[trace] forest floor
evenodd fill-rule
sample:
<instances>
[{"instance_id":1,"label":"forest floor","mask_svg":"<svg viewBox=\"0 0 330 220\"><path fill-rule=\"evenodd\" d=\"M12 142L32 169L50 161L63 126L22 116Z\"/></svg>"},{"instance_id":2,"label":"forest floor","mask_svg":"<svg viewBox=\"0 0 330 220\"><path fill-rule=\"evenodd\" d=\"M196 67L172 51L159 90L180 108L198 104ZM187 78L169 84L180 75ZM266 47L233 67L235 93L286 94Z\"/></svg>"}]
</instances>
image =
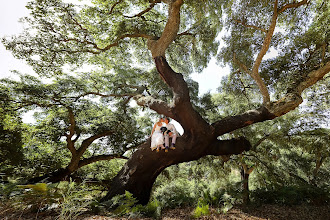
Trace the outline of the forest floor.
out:
<instances>
[{"instance_id":1,"label":"forest floor","mask_svg":"<svg viewBox=\"0 0 330 220\"><path fill-rule=\"evenodd\" d=\"M217 210L211 208L210 215L197 218L207 220L211 219L236 220L330 220L330 205L324 206L312 206L308 205L294 206L264 205L263 205L258 207L252 207L248 208L236 207L230 210L225 214L217 212ZM37 213L8 213L0 212L0 219L7 220L29 220L36 219L49 220L58 219L58 215L55 213L50 213L44 212L36 214ZM185 220L192 219L193 208L189 207L185 208L180 208L163 211L161 219L164 220ZM93 215L85 214L77 218L80 220L114 220L119 219L124 220L129 218L117 217L117 218L98 215ZM152 218L133 218L132 219L148 220Z\"/></svg>"}]
</instances>

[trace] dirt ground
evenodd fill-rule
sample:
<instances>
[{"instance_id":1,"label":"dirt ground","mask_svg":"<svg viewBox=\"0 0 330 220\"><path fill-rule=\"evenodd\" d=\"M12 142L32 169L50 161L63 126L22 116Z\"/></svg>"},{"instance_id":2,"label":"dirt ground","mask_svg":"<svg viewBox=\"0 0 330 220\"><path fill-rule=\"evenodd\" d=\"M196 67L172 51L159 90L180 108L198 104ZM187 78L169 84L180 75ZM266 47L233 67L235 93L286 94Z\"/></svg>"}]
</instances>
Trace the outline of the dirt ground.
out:
<instances>
[{"instance_id":1,"label":"dirt ground","mask_svg":"<svg viewBox=\"0 0 330 220\"><path fill-rule=\"evenodd\" d=\"M299 206L290 206L268 205L262 205L264 206L249 208L243 208L237 207L232 209L225 214L218 213L216 209L211 209L211 214L198 219L209 220L213 220L217 219L224 220L330 220L330 205L326 206L309 206L305 205ZM49 220L58 219L56 213L6 213L2 212L0 215L0 219L5 220L33 220L31 219ZM186 208L180 208L163 211L161 219L164 220L185 220L192 219L191 215L192 215L193 208L190 207ZM78 218L80 220L115 220L119 219L124 220L128 218L118 218L96 215L85 215ZM141 220L148 220L151 218L137 218Z\"/></svg>"}]
</instances>

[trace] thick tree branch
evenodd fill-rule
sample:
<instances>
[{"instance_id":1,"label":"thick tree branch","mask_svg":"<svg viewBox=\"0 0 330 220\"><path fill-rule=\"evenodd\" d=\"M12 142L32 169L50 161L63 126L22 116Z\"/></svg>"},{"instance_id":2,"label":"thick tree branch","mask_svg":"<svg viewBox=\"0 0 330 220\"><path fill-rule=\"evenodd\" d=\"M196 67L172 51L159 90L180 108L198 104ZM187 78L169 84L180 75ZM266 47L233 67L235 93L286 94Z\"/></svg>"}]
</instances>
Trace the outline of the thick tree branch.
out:
<instances>
[{"instance_id":1,"label":"thick tree branch","mask_svg":"<svg viewBox=\"0 0 330 220\"><path fill-rule=\"evenodd\" d=\"M122 0L120 0L118 1L112 5L110 10L109 14L112 14L114 10L115 7L122 2L124 1Z\"/></svg>"},{"instance_id":2,"label":"thick tree branch","mask_svg":"<svg viewBox=\"0 0 330 220\"><path fill-rule=\"evenodd\" d=\"M270 25L269 26L260 51L259 52L254 64L252 68L252 77L255 81L256 82L263 97L263 104L267 107L270 103L270 98L268 90L264 82L261 78L259 72L259 68L263 58L267 52L270 46L271 40L276 26L278 15L284 11L289 8L295 8L305 4L309 1L305 0L301 1L302 2L288 4L283 6L282 8L278 10L278 0L276 0L274 4L273 14Z\"/></svg>"},{"instance_id":3,"label":"thick tree branch","mask_svg":"<svg viewBox=\"0 0 330 220\"><path fill-rule=\"evenodd\" d=\"M269 107L262 107L255 110L251 110L239 115L227 117L212 124L214 128L214 135L217 136L233 131L237 129L242 128L255 123L273 119L280 116L285 114L288 112L293 110L300 105L303 101L301 95L303 91L313 85L318 81L322 79L326 74L330 72L330 60L327 63L318 69L310 72L304 80L300 82L293 92L287 94L281 99L275 102L271 103Z\"/></svg>"},{"instance_id":4,"label":"thick tree branch","mask_svg":"<svg viewBox=\"0 0 330 220\"><path fill-rule=\"evenodd\" d=\"M178 104L180 102L186 102L190 100L188 86L184 79L182 74L180 73L176 73L169 65L164 57L156 57L155 60L156 67L160 75L167 85L170 87L174 94L174 104Z\"/></svg>"},{"instance_id":5,"label":"thick tree branch","mask_svg":"<svg viewBox=\"0 0 330 220\"><path fill-rule=\"evenodd\" d=\"M133 97L137 104L143 107L147 107L155 111L159 114L162 114L172 118L174 117L173 112L173 106L172 106L165 102L159 99L156 99L150 96L138 95L137 95Z\"/></svg>"},{"instance_id":6,"label":"thick tree branch","mask_svg":"<svg viewBox=\"0 0 330 220\"><path fill-rule=\"evenodd\" d=\"M153 9L156 4L161 3L161 0L156 0L152 2L151 2L150 6L144 10L137 14L132 16L124 16L128 18L140 17L151 10L152 9Z\"/></svg>"},{"instance_id":7,"label":"thick tree branch","mask_svg":"<svg viewBox=\"0 0 330 220\"><path fill-rule=\"evenodd\" d=\"M323 65L323 66L316 70L314 70L308 74L304 81L300 82L296 89L299 95L300 94L307 88L308 88L313 85L318 81L322 79L326 74L330 72L330 61L329 61Z\"/></svg>"},{"instance_id":8,"label":"thick tree branch","mask_svg":"<svg viewBox=\"0 0 330 220\"><path fill-rule=\"evenodd\" d=\"M275 29L278 16L277 10L278 4L278 0L276 0L274 4L273 16L272 17L271 22L269 26L261 48L256 59L254 64L252 68L252 77L256 82L258 86L263 97L263 103L267 106L270 102L270 98L268 90L264 82L261 78L259 73L259 69L261 62L263 58L267 52L270 46L271 40Z\"/></svg>"},{"instance_id":9,"label":"thick tree branch","mask_svg":"<svg viewBox=\"0 0 330 220\"><path fill-rule=\"evenodd\" d=\"M110 130L106 131L105 131L101 133L94 135L86 139L82 142L81 147L78 149L77 154L78 158L80 159L80 158L91 144L97 139L110 135L114 133L114 131Z\"/></svg>"},{"instance_id":10,"label":"thick tree branch","mask_svg":"<svg viewBox=\"0 0 330 220\"><path fill-rule=\"evenodd\" d=\"M292 8L296 8L305 4L308 4L308 0L303 0L299 2L294 1L293 3L290 3L283 6L278 10L278 14L280 14L286 10L287 9Z\"/></svg>"},{"instance_id":11,"label":"thick tree branch","mask_svg":"<svg viewBox=\"0 0 330 220\"><path fill-rule=\"evenodd\" d=\"M196 110L193 107L190 101L189 90L188 86L184 79L182 74L175 72L169 65L164 57L155 57L155 63L158 71L162 78L165 82L171 89L173 93L173 101L171 106L176 114L172 117L173 116L167 115L167 116L171 117L179 122L184 128L188 133L190 129L193 134L194 132L192 128L197 127L203 128L207 130L209 126Z\"/></svg>"},{"instance_id":12,"label":"thick tree branch","mask_svg":"<svg viewBox=\"0 0 330 220\"><path fill-rule=\"evenodd\" d=\"M313 85L320 80L328 73L330 72L330 61L327 62L327 63L318 69L313 71L308 74L306 78L297 85L292 92L287 94L281 99L271 104L269 111L277 117L283 115L299 106L303 101L301 95L303 91Z\"/></svg>"},{"instance_id":13,"label":"thick tree branch","mask_svg":"<svg viewBox=\"0 0 330 220\"><path fill-rule=\"evenodd\" d=\"M248 126L255 123L273 119L273 118L277 117L276 116L270 113L267 108L263 107L261 107L261 108L253 110L248 111L239 115L234 116L230 116L220 120L212 124L214 128L214 134L216 137L227 133L235 130L241 128Z\"/></svg>"},{"instance_id":14,"label":"thick tree branch","mask_svg":"<svg viewBox=\"0 0 330 220\"><path fill-rule=\"evenodd\" d=\"M177 36L178 30L179 30L180 20L180 9L183 3L183 0L170 0L168 4L169 6L168 15L168 19L165 27L163 32L161 36L158 40L153 39L149 39L148 42L148 47L152 54L153 59L154 58L160 56L166 57L165 56L165 52L169 45L174 41Z\"/></svg>"},{"instance_id":15,"label":"thick tree branch","mask_svg":"<svg viewBox=\"0 0 330 220\"><path fill-rule=\"evenodd\" d=\"M127 159L125 160L130 159L126 157L121 155L98 155L96 156L95 156L81 160L79 161L78 168L80 168L89 164L99 161L115 159Z\"/></svg>"}]
</instances>

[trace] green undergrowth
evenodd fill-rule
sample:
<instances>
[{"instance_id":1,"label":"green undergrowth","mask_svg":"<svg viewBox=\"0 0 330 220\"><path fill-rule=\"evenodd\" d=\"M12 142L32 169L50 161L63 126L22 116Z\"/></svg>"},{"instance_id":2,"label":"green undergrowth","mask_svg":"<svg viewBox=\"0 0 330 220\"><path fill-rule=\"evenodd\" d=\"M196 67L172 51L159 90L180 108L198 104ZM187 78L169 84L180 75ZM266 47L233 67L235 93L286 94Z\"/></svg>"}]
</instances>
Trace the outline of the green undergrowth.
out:
<instances>
[{"instance_id":1,"label":"green undergrowth","mask_svg":"<svg viewBox=\"0 0 330 220\"><path fill-rule=\"evenodd\" d=\"M125 192L125 194L116 196L109 201L102 203L99 202L105 192L100 188L72 182L62 182L58 184L51 184L39 183L31 185L0 184L0 217L4 216L6 211L22 213L35 213L35 216L42 212L51 211L56 213L56 219L74 219L82 215L103 215L115 217L140 218L145 217L156 219L160 219L165 210L186 207L193 207L190 218L199 218L210 215L211 208L221 213L225 213L235 206L242 204L241 192L238 184L228 184L225 189L214 182L207 184L202 182L176 179L176 180L159 187L153 193L150 202L146 205L140 205L130 192ZM329 191L315 187L307 187L290 186L275 188L271 190L257 189L250 193L251 205L273 204L286 205L299 205L303 204L322 205L329 203Z\"/></svg>"}]
</instances>

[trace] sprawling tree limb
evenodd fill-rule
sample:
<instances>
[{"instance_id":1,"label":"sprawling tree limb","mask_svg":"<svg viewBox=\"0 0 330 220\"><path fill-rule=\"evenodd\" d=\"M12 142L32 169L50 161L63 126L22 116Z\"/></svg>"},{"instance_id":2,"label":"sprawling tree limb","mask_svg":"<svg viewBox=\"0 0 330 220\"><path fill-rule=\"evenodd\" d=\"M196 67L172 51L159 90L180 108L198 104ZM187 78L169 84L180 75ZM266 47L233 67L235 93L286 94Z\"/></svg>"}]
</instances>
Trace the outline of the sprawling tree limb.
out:
<instances>
[{"instance_id":1,"label":"sprawling tree limb","mask_svg":"<svg viewBox=\"0 0 330 220\"><path fill-rule=\"evenodd\" d=\"M124 1L122 0L118 0L120 1L115 2L111 7L109 14L112 14L116 6L122 2Z\"/></svg>"},{"instance_id":2,"label":"sprawling tree limb","mask_svg":"<svg viewBox=\"0 0 330 220\"><path fill-rule=\"evenodd\" d=\"M110 130L106 131L104 131L95 135L92 136L84 140L83 141L80 148L77 151L77 156L80 158L91 144L96 140L102 137L105 137L110 135L114 133L114 131Z\"/></svg>"},{"instance_id":3,"label":"sprawling tree limb","mask_svg":"<svg viewBox=\"0 0 330 220\"><path fill-rule=\"evenodd\" d=\"M173 93L174 98L173 99L175 105L184 102L184 103L190 101L189 92L188 86L184 79L182 74L181 73L177 73L170 67L165 58L166 57L156 57L154 58L156 66L156 67L160 75L165 82L171 89Z\"/></svg>"},{"instance_id":4,"label":"sprawling tree limb","mask_svg":"<svg viewBox=\"0 0 330 220\"><path fill-rule=\"evenodd\" d=\"M287 94L281 99L271 104L270 108L269 109L270 112L277 117L283 115L299 106L303 101L301 95L303 91L313 85L320 80L328 73L330 72L330 61L327 62L327 63L318 69L310 72L304 80L299 82L299 83L296 87L292 92Z\"/></svg>"},{"instance_id":5,"label":"sprawling tree limb","mask_svg":"<svg viewBox=\"0 0 330 220\"><path fill-rule=\"evenodd\" d=\"M160 56L165 57L165 51L177 36L178 30L179 30L180 20L180 8L183 4L183 0L169 0L168 3L168 19L165 27L160 38L157 40L153 39L149 39L148 42L148 47L152 54L153 59L154 58Z\"/></svg>"},{"instance_id":6,"label":"sprawling tree limb","mask_svg":"<svg viewBox=\"0 0 330 220\"><path fill-rule=\"evenodd\" d=\"M254 110L250 110L246 112L239 115L234 116L230 116L220 120L212 124L214 128L214 134L215 136L219 136L235 130L241 128L248 126L252 124L275 118L275 115L271 114L266 107L262 107Z\"/></svg>"},{"instance_id":7,"label":"sprawling tree limb","mask_svg":"<svg viewBox=\"0 0 330 220\"><path fill-rule=\"evenodd\" d=\"M139 95L135 95L137 96L134 96L134 100L138 103L137 104L143 107L147 107L155 111L159 114L167 115L169 117L174 117L173 110L172 106L165 102L159 99L156 99L150 96Z\"/></svg>"},{"instance_id":8,"label":"sprawling tree limb","mask_svg":"<svg viewBox=\"0 0 330 220\"><path fill-rule=\"evenodd\" d=\"M156 1L152 1L148 8L147 8L144 10L140 12L139 13L132 16L124 16L128 18L140 17L151 10L152 9L153 9L155 5L161 2L161 0L154 0Z\"/></svg>"},{"instance_id":9,"label":"sprawling tree limb","mask_svg":"<svg viewBox=\"0 0 330 220\"><path fill-rule=\"evenodd\" d=\"M296 87L296 91L298 94L302 94L303 91L313 85L320 80L328 73L330 72L330 61L329 61L326 63L318 69L311 72L310 72L304 80L305 81L300 82L298 86Z\"/></svg>"},{"instance_id":10,"label":"sprawling tree limb","mask_svg":"<svg viewBox=\"0 0 330 220\"><path fill-rule=\"evenodd\" d=\"M263 104L267 106L270 104L270 98L268 90L264 82L261 78L259 72L259 68L263 58L267 52L269 48L274 31L276 26L278 15L284 11L288 8L298 7L302 5L307 3L307 0L302 1L298 3L287 4L280 9L278 11L278 0L276 0L274 4L274 7L272 19L267 31L263 31L267 34L266 35L264 39L263 44L258 54L251 71L243 64L237 60L235 54L234 57L234 62L238 63L241 69L250 74L258 86L261 93L263 97ZM247 26L246 24L238 20L235 20L245 26ZM250 25L249 27L252 27L256 29L256 27Z\"/></svg>"},{"instance_id":11,"label":"sprawling tree limb","mask_svg":"<svg viewBox=\"0 0 330 220\"><path fill-rule=\"evenodd\" d=\"M289 4L284 5L284 6L279 9L278 8L278 0L276 0L274 4L273 11L273 15L269 26L267 30L266 32L265 30L266 35L264 39L263 44L259 52L252 68L251 71L243 64L237 60L237 59L234 53L234 62L238 64L242 70L250 74L258 86L259 89L263 97L263 103L265 106L269 106L270 102L270 98L269 93L267 87L264 82L261 78L259 72L259 68L262 61L270 46L271 41L273 36L277 21L278 15L286 10L286 9L291 8L299 7L300 6L308 3L308 1L306 0L301 1L297 3L296 2ZM245 26L247 26L245 23L240 21L241 20L236 20L236 22L240 23ZM256 29L261 29L251 25L248 27L252 27Z\"/></svg>"},{"instance_id":12,"label":"sprawling tree limb","mask_svg":"<svg viewBox=\"0 0 330 220\"><path fill-rule=\"evenodd\" d=\"M287 9L292 8L296 8L303 5L308 4L308 0L303 0L299 2L294 1L293 3L290 3L283 6L278 10L278 14L280 14L286 10Z\"/></svg>"},{"instance_id":13,"label":"sprawling tree limb","mask_svg":"<svg viewBox=\"0 0 330 220\"><path fill-rule=\"evenodd\" d=\"M308 74L306 78L297 85L293 92L287 94L281 99L275 102L271 103L268 108L265 106L255 110L251 110L239 115L227 117L212 124L214 128L214 134L218 136L255 123L273 119L280 116L285 114L288 112L293 110L301 104L303 100L301 96L302 92L323 78L326 74L330 72L330 60L327 63L318 69L313 71Z\"/></svg>"},{"instance_id":14,"label":"sprawling tree limb","mask_svg":"<svg viewBox=\"0 0 330 220\"><path fill-rule=\"evenodd\" d=\"M270 98L268 90L265 84L261 78L259 72L259 68L262 60L269 48L273 34L275 29L278 16L277 8L278 6L278 0L276 0L274 4L274 7L272 19L267 31L266 35L264 39L263 44L259 52L254 64L252 68L252 77L255 81L256 82L263 97L263 103L267 105L270 103Z\"/></svg>"},{"instance_id":15,"label":"sprawling tree limb","mask_svg":"<svg viewBox=\"0 0 330 220\"><path fill-rule=\"evenodd\" d=\"M183 77L182 73L176 73L169 65L164 57L160 56L154 58L157 69L159 73L164 80L166 84L170 87L173 92L173 103L171 104L175 113L172 118L178 121L183 127L186 132L195 133L193 128L198 127L205 131L209 129L209 125L208 124L193 107L190 101L189 90L188 86Z\"/></svg>"}]
</instances>

